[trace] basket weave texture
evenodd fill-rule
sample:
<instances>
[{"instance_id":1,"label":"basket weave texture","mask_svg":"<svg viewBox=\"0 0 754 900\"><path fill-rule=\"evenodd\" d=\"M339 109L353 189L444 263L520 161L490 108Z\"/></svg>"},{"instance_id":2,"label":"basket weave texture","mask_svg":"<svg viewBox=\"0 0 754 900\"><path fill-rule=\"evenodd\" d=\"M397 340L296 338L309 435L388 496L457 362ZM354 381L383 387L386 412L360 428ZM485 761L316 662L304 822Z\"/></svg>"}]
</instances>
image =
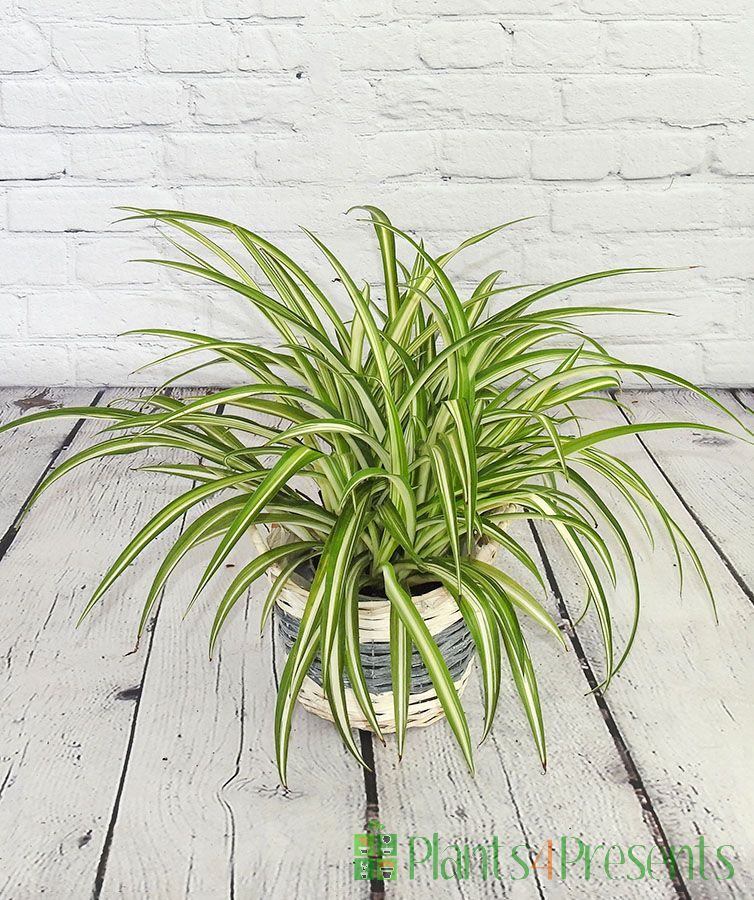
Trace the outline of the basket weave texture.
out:
<instances>
[{"instance_id":1,"label":"basket weave texture","mask_svg":"<svg viewBox=\"0 0 754 900\"><path fill-rule=\"evenodd\" d=\"M390 669L390 604L387 599L360 596L358 612L361 660L377 719L383 733L395 732L395 724ZM414 597L414 602L443 655L460 696L466 686L472 669L475 648L458 606L450 593L441 587ZM426 726L443 717L443 710L428 673L416 649L413 651L408 727ZM309 584L304 573L294 573L276 599L278 631L288 652L296 637L308 596ZM322 686L321 665L317 656L304 681L299 697L300 704L318 716L333 721L329 705ZM252 531L254 542L261 551L294 540L293 536L282 527L276 527L270 532ZM346 681L346 703L352 727L369 730L370 726L363 714L353 692ZM498 549L494 543L488 542L477 547L474 554L480 560L491 563ZM273 581L280 571L279 566L271 566L268 575Z\"/></svg>"}]
</instances>

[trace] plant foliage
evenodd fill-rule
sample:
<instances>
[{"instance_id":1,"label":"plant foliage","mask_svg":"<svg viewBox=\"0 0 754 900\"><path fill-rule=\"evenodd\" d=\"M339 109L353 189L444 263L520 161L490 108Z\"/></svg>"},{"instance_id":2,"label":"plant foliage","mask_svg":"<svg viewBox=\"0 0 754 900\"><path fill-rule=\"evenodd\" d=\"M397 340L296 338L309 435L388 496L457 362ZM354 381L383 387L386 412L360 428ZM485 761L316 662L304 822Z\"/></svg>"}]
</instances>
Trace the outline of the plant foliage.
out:
<instances>
[{"instance_id":1,"label":"plant foliage","mask_svg":"<svg viewBox=\"0 0 754 900\"><path fill-rule=\"evenodd\" d=\"M331 266L354 311L345 323L326 293L281 249L248 229L218 218L169 210L129 209L129 218L152 220L172 230L181 259L153 261L229 289L263 315L281 338L278 348L162 328L137 333L179 340L186 346L156 362L211 355L188 371L229 363L242 371L245 384L180 401L163 387L144 404L45 411L29 415L5 428L62 415L104 420L100 442L66 459L45 478L35 496L82 463L110 455L162 448L185 451L188 460L145 467L187 479L191 487L146 523L114 562L84 610L82 619L150 542L205 500L211 504L185 527L162 561L139 617L141 635L167 580L186 553L210 540L216 542L192 603L216 575L237 543L257 524L280 524L296 539L262 554L241 569L219 602L210 637L210 654L231 609L273 562L283 566L263 615L298 564L313 558L316 569L300 631L282 673L275 718L278 764L284 782L293 707L312 659L319 653L332 715L345 744L359 760L343 695L346 671L365 717L380 734L359 658L356 607L360 590L375 589L391 601L392 667L399 749L404 745L412 646L422 655L461 751L472 769L472 746L466 715L442 655L411 598L412 584L439 580L455 598L478 649L485 697L484 737L493 724L505 658L545 765L545 736L534 668L520 623L523 616L563 641L558 625L532 593L505 571L505 554L541 579L538 565L523 545L504 529L514 519L548 523L559 536L587 585L586 611L596 615L604 649L603 689L623 663L635 637L641 593L631 543L599 483L616 490L652 537L647 509L656 513L679 557L684 548L709 589L701 562L684 533L635 469L603 449L609 439L661 428L710 427L686 422L627 424L584 433L574 404L597 394L611 404L623 373L655 377L693 391L719 406L712 396L670 372L617 359L575 323L584 316L637 311L615 307L545 305L544 300L588 282L656 269L615 269L544 286L501 284L502 271L491 272L470 293L459 293L445 270L456 254L508 226L490 228L437 257L380 211L370 206L361 208L376 233L384 275L377 300L370 285L359 283L319 238L306 232ZM616 576L616 546L630 575L634 622L624 648L615 648L608 585ZM502 565L493 567L474 559L469 549L485 538L497 542L503 550ZM302 479L317 489L305 492Z\"/></svg>"}]
</instances>

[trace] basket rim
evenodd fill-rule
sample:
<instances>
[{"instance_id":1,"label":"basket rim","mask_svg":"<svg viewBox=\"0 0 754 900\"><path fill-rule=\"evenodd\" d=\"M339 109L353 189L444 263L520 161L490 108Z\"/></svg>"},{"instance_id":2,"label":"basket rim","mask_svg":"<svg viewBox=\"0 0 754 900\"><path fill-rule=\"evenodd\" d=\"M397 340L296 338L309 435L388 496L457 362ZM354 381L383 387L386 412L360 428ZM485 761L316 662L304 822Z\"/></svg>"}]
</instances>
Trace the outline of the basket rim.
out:
<instances>
[{"instance_id":1,"label":"basket rim","mask_svg":"<svg viewBox=\"0 0 754 900\"><path fill-rule=\"evenodd\" d=\"M412 599L423 618L433 620L433 625L436 630L448 616L455 618L460 612L454 599L445 587L440 586L428 592L414 596ZM276 599L276 604L301 617L308 599L310 586L294 574L288 581ZM391 604L387 598L366 597L361 595L359 601L359 619L365 627L370 620L379 632L383 631L383 624L387 626ZM266 534L256 527L252 531L252 539L260 552L296 540L295 536L282 525L272 529ZM498 548L495 542L487 540L475 548L473 558L490 563L494 558ZM272 581L280 573L282 566L274 563L268 570L268 575Z\"/></svg>"}]
</instances>

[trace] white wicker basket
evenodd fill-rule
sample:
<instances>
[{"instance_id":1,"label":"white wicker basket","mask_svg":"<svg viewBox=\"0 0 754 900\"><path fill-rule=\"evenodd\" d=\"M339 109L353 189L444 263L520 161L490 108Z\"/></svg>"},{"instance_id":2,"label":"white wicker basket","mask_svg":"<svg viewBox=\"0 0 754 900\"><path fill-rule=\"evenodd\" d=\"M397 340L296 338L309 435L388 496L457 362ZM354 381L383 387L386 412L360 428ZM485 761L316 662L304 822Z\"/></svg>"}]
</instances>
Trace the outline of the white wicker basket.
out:
<instances>
[{"instance_id":1,"label":"white wicker basket","mask_svg":"<svg viewBox=\"0 0 754 900\"><path fill-rule=\"evenodd\" d=\"M474 646L462 620L462 615L452 595L442 587L414 597L415 604L446 659L453 659L452 671L459 694L465 689L473 664ZM363 665L366 671L370 665L375 672L375 659L380 658L381 680L385 681L383 668L389 673L390 605L388 600L365 597L359 601L359 631ZM279 627L289 646L303 614L308 596L309 585L295 573L277 597ZM421 663L424 685L420 691L410 693L408 727L427 726L443 717L442 707ZM299 697L300 704L318 716L332 720L329 705L319 679L306 676ZM395 725L392 690L386 689L370 694L382 733L395 732ZM261 551L294 539L283 527L275 527L268 533L252 531L255 543ZM346 701L352 727L370 730L352 690L346 687ZM494 559L498 547L489 542L478 546L474 556L488 563ZM272 565L268 573L272 581L279 574L280 568Z\"/></svg>"}]
</instances>

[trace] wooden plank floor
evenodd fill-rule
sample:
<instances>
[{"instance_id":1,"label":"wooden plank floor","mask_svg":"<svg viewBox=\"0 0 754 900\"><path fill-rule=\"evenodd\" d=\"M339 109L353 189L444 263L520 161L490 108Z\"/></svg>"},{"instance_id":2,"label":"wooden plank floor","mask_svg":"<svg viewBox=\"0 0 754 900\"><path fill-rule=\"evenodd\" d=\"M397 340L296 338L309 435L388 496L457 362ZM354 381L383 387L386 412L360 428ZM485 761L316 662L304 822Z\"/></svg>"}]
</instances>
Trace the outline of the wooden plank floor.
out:
<instances>
[{"instance_id":1,"label":"wooden plank floor","mask_svg":"<svg viewBox=\"0 0 754 900\"><path fill-rule=\"evenodd\" d=\"M696 544L716 587L720 621L716 626L702 590L690 571L682 597L667 546L653 552L635 529L635 552L646 584L644 617L633 655L605 695L590 692L599 676L597 634L587 620L575 635L569 623L581 597L580 580L551 536L541 529L521 529L519 536L546 564L550 606L569 634L569 653L530 628L527 633L538 674L550 746L548 773L542 774L511 686L504 683L498 724L477 754L478 774L471 780L444 724L410 732L404 758L360 735L375 771L365 774L352 763L329 725L303 712L294 725L289 790L278 785L271 734L280 652L269 632L259 637L258 618L265 587L259 584L227 625L216 660L206 658L206 636L213 611L207 604L182 622L183 608L203 565L199 551L166 588L146 639L133 653L135 623L158 555L153 550L118 583L82 629L74 624L87 595L124 542L155 510L186 488L165 477L133 471L132 456L77 469L19 520L30 492L47 471L94 440L99 424L58 420L0 437L0 899L141 898L204 900L266 898L432 898L751 898L754 894L754 653L754 447L705 433L666 431L616 442ZM508 862L503 880L482 880L478 865L467 879L434 880L426 864L409 880L406 849L410 835L431 839L436 832L441 853L456 841L546 849L527 879ZM399 879L393 883L353 881L353 836L374 815L399 836ZM723 424L725 417L687 393L624 392L622 399L637 420L680 418ZM33 408L108 401L123 391L8 389L0 389L0 423ZM614 860L632 844L652 856L654 879L635 880L637 868L604 870L608 846ZM689 846L696 856L701 837L708 853L705 877L683 862L672 878L661 864L661 851ZM560 878L561 840L574 856L580 839L595 855L588 881L581 861ZM754 423L752 392L717 392L717 399ZM596 425L619 421L620 414L598 403L588 412ZM477 732L482 708L474 681L466 693ZM735 869L732 879L714 854L722 844ZM553 841L554 870L546 870L547 841ZM615 630L625 635L626 620L619 615Z\"/></svg>"}]
</instances>

